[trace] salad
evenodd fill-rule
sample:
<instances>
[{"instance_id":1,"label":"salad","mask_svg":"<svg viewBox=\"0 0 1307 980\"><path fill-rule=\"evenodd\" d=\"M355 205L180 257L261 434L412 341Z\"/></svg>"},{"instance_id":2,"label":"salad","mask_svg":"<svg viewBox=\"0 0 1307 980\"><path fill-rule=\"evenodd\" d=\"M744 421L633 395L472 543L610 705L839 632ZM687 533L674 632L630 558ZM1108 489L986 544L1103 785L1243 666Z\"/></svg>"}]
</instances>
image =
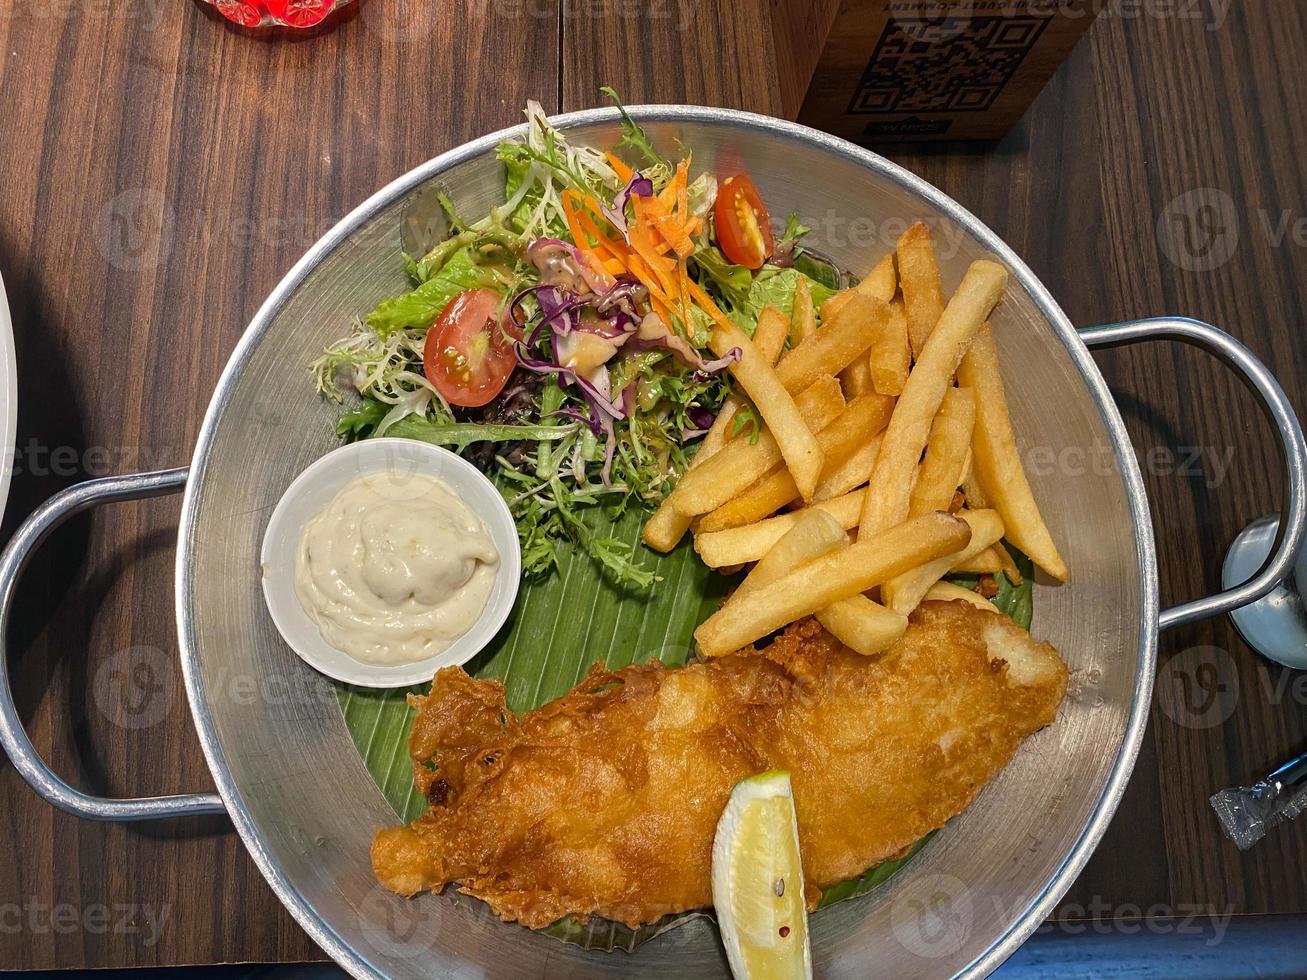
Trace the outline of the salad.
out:
<instances>
[{"instance_id":1,"label":"salad","mask_svg":"<svg viewBox=\"0 0 1307 980\"><path fill-rule=\"evenodd\" d=\"M745 403L732 419L732 434L757 438L761 423L726 371L739 349L715 357L708 341L717 324L733 323L750 336L767 304L790 314L799 280L807 278L812 304L818 306L845 282L838 271L799 246L806 230L793 215L779 232L749 175L699 169L688 149L666 157L622 108L623 138L609 150L572 144L531 101L526 134L496 147L505 178L504 203L475 218L461 213L458 201L439 195L450 233L422 255L403 255L412 288L381 303L311 364L319 392L343 404L336 432L347 440L382 436L416 438L449 448L472 459L495 477L517 521L525 573L541 575L556 567L561 546L584 549L618 583L647 588L656 578L627 544L596 533L586 511L601 507L612 517L630 507L653 508L674 488L727 396Z\"/></svg>"}]
</instances>

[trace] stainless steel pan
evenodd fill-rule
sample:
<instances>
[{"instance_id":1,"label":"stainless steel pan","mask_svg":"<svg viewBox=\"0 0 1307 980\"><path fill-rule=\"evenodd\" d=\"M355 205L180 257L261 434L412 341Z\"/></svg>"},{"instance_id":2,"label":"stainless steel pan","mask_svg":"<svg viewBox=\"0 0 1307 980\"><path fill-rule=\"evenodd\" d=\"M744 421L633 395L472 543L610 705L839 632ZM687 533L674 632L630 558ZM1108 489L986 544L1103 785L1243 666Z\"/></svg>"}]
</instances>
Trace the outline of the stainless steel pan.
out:
<instances>
[{"instance_id":1,"label":"stainless steel pan","mask_svg":"<svg viewBox=\"0 0 1307 980\"><path fill-rule=\"evenodd\" d=\"M866 270L892 244L895 226L859 225L858 218L935 221L946 279L956 280L970 260L991 253L1013 270L1012 283L995 320L1017 431L1055 462L1030 474L1049 523L1074 571L1065 587L1037 587L1035 632L1057 644L1076 680L1056 724L1028 741L1011 765L891 883L864 898L825 909L812 920L817 973L830 977L981 975L997 967L1050 912L1099 840L1128 779L1148 715L1158 630L1232 609L1264 594L1284 577L1305 533L1303 434L1279 386L1246 349L1214 327L1181 318L1076 330L1032 273L989 229L939 191L880 157L830 136L774 119L715 109L663 106L631 110L664 146L682 140L701 166L745 167L778 212L795 209L816 229L815 244L847 269ZM19 771L52 804L90 819L131 820L226 810L273 889L316 942L358 977L605 976L696 977L726 972L715 930L703 921L680 928L628 955L585 952L496 919L482 903L451 894L405 902L377 888L367 858L373 829L396 820L355 750L329 684L302 665L273 629L259 589L258 545L271 509L294 475L334 445L333 408L294 386L307 360L353 316L405 285L395 251L408 204L438 181L471 214L501 200L503 176L492 152L500 132L448 152L390 184L354 211L304 256L263 305L233 353L208 409L190 468L91 481L60 494L31 515L0 558L0 629L7 625L15 583L33 549L67 516L103 502L185 491L175 576L180 655L193 715L219 793L134 800L96 799L65 784L42 763L22 730L0 665L0 737ZM1161 612L1149 507L1120 415L1089 353L1089 347L1160 339L1202 345L1239 373L1263 402L1283 441L1287 502L1279 548L1261 574L1240 588ZM560 117L575 139L609 145L619 134L614 110L594 110Z\"/></svg>"}]
</instances>

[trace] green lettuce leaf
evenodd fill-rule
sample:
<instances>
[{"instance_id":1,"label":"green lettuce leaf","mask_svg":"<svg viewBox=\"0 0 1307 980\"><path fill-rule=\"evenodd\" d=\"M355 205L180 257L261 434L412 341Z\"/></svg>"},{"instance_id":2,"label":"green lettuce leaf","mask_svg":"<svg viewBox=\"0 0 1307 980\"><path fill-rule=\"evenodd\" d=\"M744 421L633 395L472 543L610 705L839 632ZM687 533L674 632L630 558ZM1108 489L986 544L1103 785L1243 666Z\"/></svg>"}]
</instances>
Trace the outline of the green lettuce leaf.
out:
<instances>
[{"instance_id":1,"label":"green lettuce leaf","mask_svg":"<svg viewBox=\"0 0 1307 980\"><path fill-rule=\"evenodd\" d=\"M473 260L470 249L463 247L452 253L439 269L433 270L429 267L418 271L429 276L423 283L410 292L384 301L367 316L367 324L379 337L384 338L396 330L429 327L454 296L462 290L482 285L492 285L494 281Z\"/></svg>"},{"instance_id":2,"label":"green lettuce leaf","mask_svg":"<svg viewBox=\"0 0 1307 980\"><path fill-rule=\"evenodd\" d=\"M800 278L807 278L814 309L818 309L837 289L825 279L814 278L797 268L782 268L768 264L755 273L743 266L730 262L717 247L708 245L697 248L693 257L701 275L724 302L727 314L751 336L761 310L767 305L775 306L788 316L792 311L794 296ZM814 272L821 268L813 264Z\"/></svg>"},{"instance_id":3,"label":"green lettuce leaf","mask_svg":"<svg viewBox=\"0 0 1307 980\"><path fill-rule=\"evenodd\" d=\"M505 171L505 201L511 200L516 194L527 177L531 162L529 152L524 144L514 141L506 141L497 146L496 155L503 164ZM525 193L512 212L504 216L506 223L516 231L521 232L527 227L534 209L539 203L540 193L538 188L532 188Z\"/></svg>"},{"instance_id":4,"label":"green lettuce leaf","mask_svg":"<svg viewBox=\"0 0 1307 980\"><path fill-rule=\"evenodd\" d=\"M351 441L365 437L377 427L390 409L389 405L377 399L365 397L355 408L346 411L339 417L336 428L336 434Z\"/></svg>"},{"instance_id":5,"label":"green lettuce leaf","mask_svg":"<svg viewBox=\"0 0 1307 980\"><path fill-rule=\"evenodd\" d=\"M760 312L765 305L774 305L787 315L791 314L795 292L800 278L807 278L814 309L818 309L835 292L830 287L807 276L795 268L780 269L766 265L755 277L749 291L748 305Z\"/></svg>"},{"instance_id":6,"label":"green lettuce leaf","mask_svg":"<svg viewBox=\"0 0 1307 980\"><path fill-rule=\"evenodd\" d=\"M635 929L618 922L593 916L583 923L578 916L568 916L541 930L543 934L587 950L616 951L632 952L639 946L691 920L698 918L713 918L711 910L704 909L668 915L654 922Z\"/></svg>"},{"instance_id":7,"label":"green lettuce leaf","mask_svg":"<svg viewBox=\"0 0 1307 980\"><path fill-rule=\"evenodd\" d=\"M842 273L834 264L803 249L794 258L793 268L832 293L848 286L856 284L856 277Z\"/></svg>"}]
</instances>

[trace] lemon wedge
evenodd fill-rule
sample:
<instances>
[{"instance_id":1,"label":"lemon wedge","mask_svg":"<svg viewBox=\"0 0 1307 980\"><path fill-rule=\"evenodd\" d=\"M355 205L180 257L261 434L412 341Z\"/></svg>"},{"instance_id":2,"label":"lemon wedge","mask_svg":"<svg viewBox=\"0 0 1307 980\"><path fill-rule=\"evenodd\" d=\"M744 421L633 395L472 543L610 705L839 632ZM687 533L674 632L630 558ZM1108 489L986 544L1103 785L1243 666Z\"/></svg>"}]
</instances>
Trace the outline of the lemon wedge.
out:
<instances>
[{"instance_id":1,"label":"lemon wedge","mask_svg":"<svg viewBox=\"0 0 1307 980\"><path fill-rule=\"evenodd\" d=\"M733 974L739 980L775 980L812 977L812 971L797 823L789 772L770 770L736 784L715 831L712 862L712 893L721 934Z\"/></svg>"}]
</instances>

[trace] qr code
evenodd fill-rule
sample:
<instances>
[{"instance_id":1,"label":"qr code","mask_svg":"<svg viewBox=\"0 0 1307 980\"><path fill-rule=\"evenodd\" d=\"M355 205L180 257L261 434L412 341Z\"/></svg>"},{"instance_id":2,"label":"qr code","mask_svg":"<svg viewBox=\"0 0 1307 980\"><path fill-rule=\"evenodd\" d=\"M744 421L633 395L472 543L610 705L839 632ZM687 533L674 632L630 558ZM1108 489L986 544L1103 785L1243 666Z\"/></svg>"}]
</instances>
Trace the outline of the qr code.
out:
<instances>
[{"instance_id":1,"label":"qr code","mask_svg":"<svg viewBox=\"0 0 1307 980\"><path fill-rule=\"evenodd\" d=\"M917 112L976 112L988 110L1043 32L1049 18L1039 17L964 16L889 20L855 90L848 112L858 114Z\"/></svg>"}]
</instances>

